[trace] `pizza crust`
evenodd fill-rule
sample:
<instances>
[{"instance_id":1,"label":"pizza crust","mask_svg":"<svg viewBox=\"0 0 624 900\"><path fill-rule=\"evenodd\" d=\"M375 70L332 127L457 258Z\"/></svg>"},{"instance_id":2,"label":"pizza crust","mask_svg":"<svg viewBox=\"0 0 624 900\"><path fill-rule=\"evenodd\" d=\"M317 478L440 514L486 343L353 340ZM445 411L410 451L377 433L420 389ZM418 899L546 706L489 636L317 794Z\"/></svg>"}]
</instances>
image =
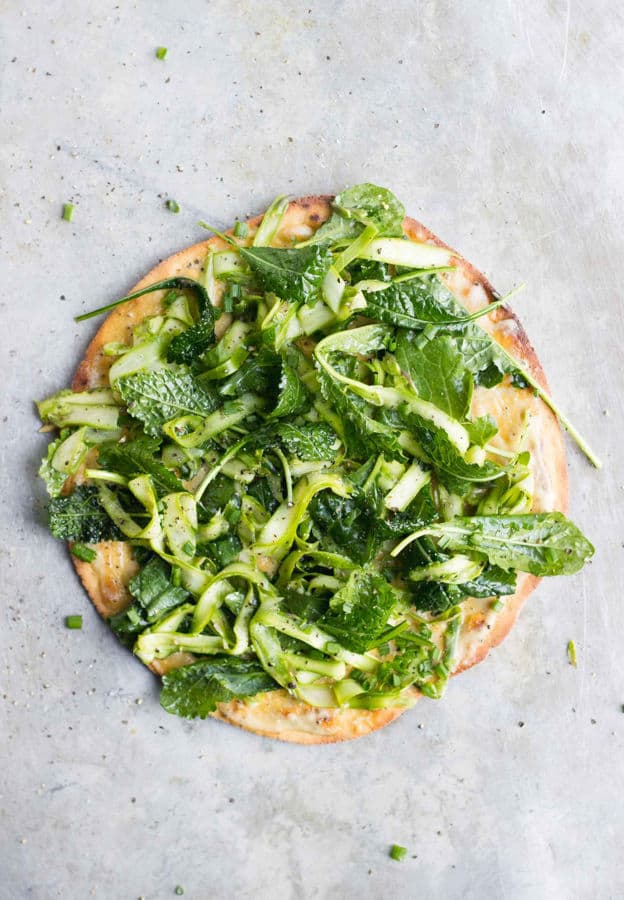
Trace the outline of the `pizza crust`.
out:
<instances>
[{"instance_id":1,"label":"pizza crust","mask_svg":"<svg viewBox=\"0 0 624 900\"><path fill-rule=\"evenodd\" d=\"M390 723L404 712L404 708L374 710L318 709L297 700L281 689L251 699L219 704L213 717L264 736L302 744L329 743L361 737ZM562 433L555 415L530 392L502 384L489 391L476 391L472 411L480 415L491 410L501 428L500 446L515 448L527 415L531 417L526 446L531 452L534 487L534 511L567 510L568 492L567 473ZM537 577L520 573L516 594L505 599L504 608L496 614L488 601L466 600L455 675L483 660L509 633L523 604L539 582ZM96 609L105 618L123 609L131 601L126 585L138 568L126 544L117 541L97 545L98 557L90 564L73 557L72 561ZM126 303L112 311L97 331L73 379L72 387L75 392L104 385L112 359L103 355L102 348L108 342L127 342L137 322L160 311L162 292L155 292ZM517 317L503 306L479 321L546 389L546 379L538 359ZM291 201L274 244L288 247L294 234L300 239L312 233L331 213L331 196L317 196ZM138 290L155 282L178 275L198 277L208 248L226 249L222 239L215 237L174 254L151 270L132 290ZM471 312L496 298L487 278L452 250L456 271L445 277L449 288ZM410 218L404 219L404 233L411 239L451 249L421 224ZM189 654L179 653L152 664L151 669L159 675L193 660ZM248 220L251 233L259 225L262 215ZM224 315L218 323L223 330L228 324Z\"/></svg>"}]
</instances>

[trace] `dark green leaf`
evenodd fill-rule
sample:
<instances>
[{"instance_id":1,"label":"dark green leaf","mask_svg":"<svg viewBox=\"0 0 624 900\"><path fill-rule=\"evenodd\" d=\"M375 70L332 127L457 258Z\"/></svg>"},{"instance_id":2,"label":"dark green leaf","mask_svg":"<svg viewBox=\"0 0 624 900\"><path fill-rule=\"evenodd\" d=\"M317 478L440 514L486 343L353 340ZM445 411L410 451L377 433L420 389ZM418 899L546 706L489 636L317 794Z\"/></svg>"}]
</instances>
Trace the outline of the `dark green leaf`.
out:
<instances>
[{"instance_id":1,"label":"dark green leaf","mask_svg":"<svg viewBox=\"0 0 624 900\"><path fill-rule=\"evenodd\" d=\"M218 405L214 396L201 381L188 373L164 370L134 374L119 379L117 386L130 414L141 421L147 434L153 436L160 436L163 423L180 416L195 414L204 416L215 410Z\"/></svg>"},{"instance_id":2,"label":"dark green leaf","mask_svg":"<svg viewBox=\"0 0 624 900\"><path fill-rule=\"evenodd\" d=\"M215 562L219 570L223 568L237 558L242 548L242 543L236 534L231 533L224 537L201 545L200 549Z\"/></svg>"},{"instance_id":3,"label":"dark green leaf","mask_svg":"<svg viewBox=\"0 0 624 900\"><path fill-rule=\"evenodd\" d=\"M167 712L187 718L205 718L217 708L217 704L222 702L226 703L234 699L254 696L259 693L278 689L279 685L268 675L256 660L246 660L235 657L216 657L196 662L188 666L175 669L164 676L162 681L161 704Z\"/></svg>"},{"instance_id":4,"label":"dark green leaf","mask_svg":"<svg viewBox=\"0 0 624 900\"><path fill-rule=\"evenodd\" d=\"M98 463L102 468L112 470L129 478L133 478L141 474L149 474L158 493L163 494L185 490L182 483L159 459L159 440L143 436L126 443L106 443L99 446Z\"/></svg>"},{"instance_id":5,"label":"dark green leaf","mask_svg":"<svg viewBox=\"0 0 624 900\"><path fill-rule=\"evenodd\" d=\"M285 422L279 424L278 433L289 454L303 461L321 461L334 459L339 445L339 440L333 429L323 423L315 423L299 425Z\"/></svg>"},{"instance_id":6,"label":"dark green leaf","mask_svg":"<svg viewBox=\"0 0 624 900\"><path fill-rule=\"evenodd\" d=\"M447 335L439 335L419 346L416 345L416 334L401 328L397 335L397 342L395 354L400 367L411 379L417 392L421 398L432 403L460 422L468 414L472 395L473 377L466 367L454 341Z\"/></svg>"},{"instance_id":7,"label":"dark green leaf","mask_svg":"<svg viewBox=\"0 0 624 900\"><path fill-rule=\"evenodd\" d=\"M270 414L270 418L277 418L289 415L293 415L301 412L308 402L308 393L303 383L294 369L285 362L282 363L282 373L279 385L279 393L277 402L274 408Z\"/></svg>"},{"instance_id":8,"label":"dark green leaf","mask_svg":"<svg viewBox=\"0 0 624 900\"><path fill-rule=\"evenodd\" d=\"M383 291L365 292L367 306L366 313L370 318L409 329L421 330L428 324L445 324L453 329L464 328L473 323L461 324L468 313L455 299L446 286L434 273L406 281L393 283ZM448 322L455 323L449 326Z\"/></svg>"},{"instance_id":9,"label":"dark green leaf","mask_svg":"<svg viewBox=\"0 0 624 900\"><path fill-rule=\"evenodd\" d=\"M219 390L222 395L229 396L238 396L247 392L253 392L262 396L273 395L279 378L281 363L281 356L265 346L253 356L247 359L238 371L219 384Z\"/></svg>"},{"instance_id":10,"label":"dark green leaf","mask_svg":"<svg viewBox=\"0 0 624 900\"><path fill-rule=\"evenodd\" d=\"M209 312L207 311L198 322L174 337L169 345L167 352L167 358L168 362L191 364L196 360L210 347L215 343L214 328L215 315L213 307L209 307Z\"/></svg>"},{"instance_id":11,"label":"dark green leaf","mask_svg":"<svg viewBox=\"0 0 624 900\"><path fill-rule=\"evenodd\" d=\"M394 591L381 575L363 570L356 570L351 574L347 583L331 598L329 611L317 621L319 626L338 638L345 647L356 652L364 652L374 647L387 627L388 620L393 611L397 601Z\"/></svg>"},{"instance_id":12,"label":"dark green leaf","mask_svg":"<svg viewBox=\"0 0 624 900\"><path fill-rule=\"evenodd\" d=\"M344 553L357 562L363 564L369 561L375 553L380 539L377 532L377 508L360 490L347 498L341 498L329 491L322 491L315 496L309 507L309 513L314 524L314 532L324 547Z\"/></svg>"},{"instance_id":13,"label":"dark green leaf","mask_svg":"<svg viewBox=\"0 0 624 900\"><path fill-rule=\"evenodd\" d=\"M516 588L516 572L512 570L508 571L497 566L487 566L480 576L472 582L466 582L460 586L463 592L468 596L485 599L496 596L509 595L514 593Z\"/></svg>"},{"instance_id":14,"label":"dark green leaf","mask_svg":"<svg viewBox=\"0 0 624 900\"><path fill-rule=\"evenodd\" d=\"M449 476L453 479L463 482L483 482L492 480L504 474L504 469L488 460L481 465L466 462L448 436L446 432L429 421L413 413L407 413L405 419L412 433L416 438L429 462L438 470L443 480ZM456 493L460 492L461 485L454 482L449 489ZM466 484L464 492L470 485Z\"/></svg>"},{"instance_id":15,"label":"dark green leaf","mask_svg":"<svg viewBox=\"0 0 624 900\"><path fill-rule=\"evenodd\" d=\"M53 536L62 540L95 543L105 540L117 540L123 537L100 504L96 487L78 486L69 496L53 498L48 506L49 526Z\"/></svg>"},{"instance_id":16,"label":"dark green leaf","mask_svg":"<svg viewBox=\"0 0 624 900\"><path fill-rule=\"evenodd\" d=\"M171 581L171 567L158 556L153 556L147 563L130 581L128 587L130 592L144 612L149 623L155 622L168 612L183 603L189 596L187 591L182 587L173 585Z\"/></svg>"},{"instance_id":17,"label":"dark green leaf","mask_svg":"<svg viewBox=\"0 0 624 900\"><path fill-rule=\"evenodd\" d=\"M316 244L298 249L279 249L264 247L241 248L240 252L256 275L264 290L275 294L284 300L305 303L313 303L319 298L321 286L332 260L331 251L325 246Z\"/></svg>"}]
</instances>

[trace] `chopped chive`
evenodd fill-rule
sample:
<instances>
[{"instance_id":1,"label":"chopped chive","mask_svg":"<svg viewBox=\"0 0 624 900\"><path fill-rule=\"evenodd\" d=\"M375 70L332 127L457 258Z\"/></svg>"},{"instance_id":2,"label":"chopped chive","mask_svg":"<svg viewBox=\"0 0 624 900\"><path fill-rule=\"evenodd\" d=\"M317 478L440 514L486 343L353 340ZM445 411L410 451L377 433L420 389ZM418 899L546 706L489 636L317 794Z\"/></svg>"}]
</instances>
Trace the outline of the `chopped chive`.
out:
<instances>
[{"instance_id":1,"label":"chopped chive","mask_svg":"<svg viewBox=\"0 0 624 900\"><path fill-rule=\"evenodd\" d=\"M66 617L65 624L68 629L77 630L82 629L83 620L82 615L71 615Z\"/></svg>"},{"instance_id":2,"label":"chopped chive","mask_svg":"<svg viewBox=\"0 0 624 900\"><path fill-rule=\"evenodd\" d=\"M247 223L238 221L236 221L233 231L235 237L244 238L248 236L249 230Z\"/></svg>"},{"instance_id":3,"label":"chopped chive","mask_svg":"<svg viewBox=\"0 0 624 900\"><path fill-rule=\"evenodd\" d=\"M182 886L181 885L177 885L174 891L175 895L180 896L184 894L184 890Z\"/></svg>"},{"instance_id":4,"label":"chopped chive","mask_svg":"<svg viewBox=\"0 0 624 900\"><path fill-rule=\"evenodd\" d=\"M167 209L172 212L176 214L180 212L180 205L175 200L170 198L165 203Z\"/></svg>"},{"instance_id":5,"label":"chopped chive","mask_svg":"<svg viewBox=\"0 0 624 900\"><path fill-rule=\"evenodd\" d=\"M577 667L577 654L576 645L574 640L569 640L567 646L567 653L569 662L573 667Z\"/></svg>"},{"instance_id":6,"label":"chopped chive","mask_svg":"<svg viewBox=\"0 0 624 900\"><path fill-rule=\"evenodd\" d=\"M71 548L72 555L81 560L90 563L96 559L97 555L96 551L82 543L74 543Z\"/></svg>"},{"instance_id":7,"label":"chopped chive","mask_svg":"<svg viewBox=\"0 0 624 900\"><path fill-rule=\"evenodd\" d=\"M390 850L390 856L393 860L398 861L402 861L407 854L407 848L396 844L393 844Z\"/></svg>"},{"instance_id":8,"label":"chopped chive","mask_svg":"<svg viewBox=\"0 0 624 900\"><path fill-rule=\"evenodd\" d=\"M156 57L160 60L164 60L166 57L168 52L168 48L164 47L158 47L155 52Z\"/></svg>"},{"instance_id":9,"label":"chopped chive","mask_svg":"<svg viewBox=\"0 0 624 900\"><path fill-rule=\"evenodd\" d=\"M501 610L503 608L504 604L500 599L495 599L491 604L491 608L492 610L497 612Z\"/></svg>"},{"instance_id":10,"label":"chopped chive","mask_svg":"<svg viewBox=\"0 0 624 900\"><path fill-rule=\"evenodd\" d=\"M229 293L224 296L223 301L223 306L222 304L223 311L229 313L233 312L234 306L234 298Z\"/></svg>"},{"instance_id":11,"label":"chopped chive","mask_svg":"<svg viewBox=\"0 0 624 900\"><path fill-rule=\"evenodd\" d=\"M71 222L73 217L74 208L74 204L69 203L65 203L63 206L62 219L68 222Z\"/></svg>"}]
</instances>

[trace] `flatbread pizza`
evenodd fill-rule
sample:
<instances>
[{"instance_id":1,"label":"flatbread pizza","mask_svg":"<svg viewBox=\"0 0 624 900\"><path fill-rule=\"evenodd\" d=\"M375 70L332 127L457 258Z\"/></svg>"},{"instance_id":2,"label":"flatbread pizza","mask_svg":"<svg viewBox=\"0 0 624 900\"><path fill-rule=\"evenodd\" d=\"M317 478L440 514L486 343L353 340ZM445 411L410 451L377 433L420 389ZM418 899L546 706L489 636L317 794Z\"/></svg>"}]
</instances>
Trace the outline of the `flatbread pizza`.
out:
<instances>
[{"instance_id":1,"label":"flatbread pizza","mask_svg":"<svg viewBox=\"0 0 624 900\"><path fill-rule=\"evenodd\" d=\"M480 272L405 212L392 193L372 185L357 185L334 197L278 198L268 211L176 254L158 265L121 301L116 301L87 349L71 387L38 405L43 421L60 429L40 469L51 494L50 523L53 534L70 542L73 563L95 607L125 644L163 680L162 705L179 716L216 718L268 737L305 744L352 740L390 723L421 697L440 698L450 677L482 661L511 629L523 604L544 575L574 574L594 550L567 518L568 482L560 420L596 460L551 399L541 366L518 319Z\"/></svg>"}]
</instances>

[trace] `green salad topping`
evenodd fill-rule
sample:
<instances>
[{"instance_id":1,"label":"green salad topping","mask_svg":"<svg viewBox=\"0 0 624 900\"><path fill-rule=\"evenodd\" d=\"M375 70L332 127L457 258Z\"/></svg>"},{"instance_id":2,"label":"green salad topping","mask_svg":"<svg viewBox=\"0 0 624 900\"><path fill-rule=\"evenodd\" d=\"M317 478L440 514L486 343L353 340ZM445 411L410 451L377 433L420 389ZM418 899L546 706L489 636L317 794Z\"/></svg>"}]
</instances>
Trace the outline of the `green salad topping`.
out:
<instances>
[{"instance_id":1,"label":"green salad topping","mask_svg":"<svg viewBox=\"0 0 624 900\"><path fill-rule=\"evenodd\" d=\"M224 249L210 248L198 281L184 276L161 281L130 296L162 291L161 311L136 325L130 343L103 346L111 361L108 386L78 393L63 391L38 404L43 422L59 429L39 470L50 494L49 523L54 536L74 543L74 555L91 563L100 540L128 541L140 568L129 584L132 603L108 621L115 632L147 664L185 650L195 660L163 676L162 706L185 717L205 717L221 702L281 688L313 707L379 708L411 705L417 692L439 698L456 663L467 598L493 617L515 589L518 571L538 576L576 573L594 551L589 541L559 512L533 512L531 461L522 434L515 448L497 446L498 424L491 416L473 417L471 404L474 388L493 389L504 380L519 390L533 390L551 407L595 465L593 453L534 378L482 328L479 320L493 305L470 315L446 285L452 257L447 249L403 238L404 207L389 190L365 183L341 192L334 200L331 218L291 246L273 246L289 204L283 196L273 202L257 231L238 222ZM84 319L132 299L123 298Z\"/></svg>"}]
</instances>

